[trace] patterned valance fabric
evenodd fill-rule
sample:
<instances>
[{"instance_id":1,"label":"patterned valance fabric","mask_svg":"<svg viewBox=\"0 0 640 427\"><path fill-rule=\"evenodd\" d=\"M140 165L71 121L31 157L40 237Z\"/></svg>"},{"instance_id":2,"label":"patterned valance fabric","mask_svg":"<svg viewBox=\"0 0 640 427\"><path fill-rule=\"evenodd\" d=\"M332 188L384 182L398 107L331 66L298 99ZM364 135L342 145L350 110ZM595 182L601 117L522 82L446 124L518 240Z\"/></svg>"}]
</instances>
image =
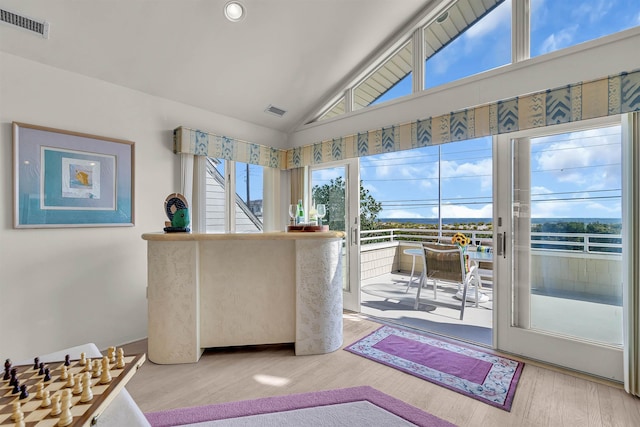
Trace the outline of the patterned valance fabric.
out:
<instances>
[{"instance_id":1,"label":"patterned valance fabric","mask_svg":"<svg viewBox=\"0 0 640 427\"><path fill-rule=\"evenodd\" d=\"M237 139L197 130L191 129L184 127L179 127L174 130L174 152L191 154L236 161L268 167L282 169L286 169L286 151Z\"/></svg>"},{"instance_id":2,"label":"patterned valance fabric","mask_svg":"<svg viewBox=\"0 0 640 427\"><path fill-rule=\"evenodd\" d=\"M369 131L287 150L287 169L344 159L404 150L540 127L636 111L640 111L640 70L587 82L583 82L497 102L408 123Z\"/></svg>"},{"instance_id":3,"label":"patterned valance fabric","mask_svg":"<svg viewBox=\"0 0 640 427\"><path fill-rule=\"evenodd\" d=\"M345 159L398 151L558 124L631 112L640 111L640 69L586 82L582 82L501 101L411 122L328 140L287 150L282 150L197 130L181 127L174 130L174 151L238 161L281 169L290 169Z\"/></svg>"}]
</instances>

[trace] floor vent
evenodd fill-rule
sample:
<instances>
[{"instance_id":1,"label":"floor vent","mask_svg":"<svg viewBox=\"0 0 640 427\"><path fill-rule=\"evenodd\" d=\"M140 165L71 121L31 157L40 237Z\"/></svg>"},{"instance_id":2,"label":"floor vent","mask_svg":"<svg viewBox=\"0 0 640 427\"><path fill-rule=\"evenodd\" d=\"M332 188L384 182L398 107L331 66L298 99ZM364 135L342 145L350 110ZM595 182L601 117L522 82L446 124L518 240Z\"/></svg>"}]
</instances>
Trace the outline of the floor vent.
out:
<instances>
[{"instance_id":1,"label":"floor vent","mask_svg":"<svg viewBox=\"0 0 640 427\"><path fill-rule=\"evenodd\" d=\"M265 112L281 117L286 113L286 111L280 108L276 107L272 105L269 105L265 110Z\"/></svg>"},{"instance_id":2,"label":"floor vent","mask_svg":"<svg viewBox=\"0 0 640 427\"><path fill-rule=\"evenodd\" d=\"M0 21L29 31L37 34L44 38L49 39L49 23L44 21L40 21L21 15L9 11L4 9L0 9Z\"/></svg>"}]
</instances>

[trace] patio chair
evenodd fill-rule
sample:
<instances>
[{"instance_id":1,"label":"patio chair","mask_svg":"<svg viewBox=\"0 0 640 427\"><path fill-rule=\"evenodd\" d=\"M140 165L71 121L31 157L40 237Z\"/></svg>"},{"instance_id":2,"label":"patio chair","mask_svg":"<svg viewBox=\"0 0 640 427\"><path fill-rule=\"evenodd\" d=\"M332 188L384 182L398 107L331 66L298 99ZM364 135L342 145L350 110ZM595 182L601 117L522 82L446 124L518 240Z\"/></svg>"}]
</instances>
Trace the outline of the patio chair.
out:
<instances>
[{"instance_id":1,"label":"patio chair","mask_svg":"<svg viewBox=\"0 0 640 427\"><path fill-rule=\"evenodd\" d=\"M464 312L467 300L468 287L475 282L475 304L478 308L479 292L478 287L479 279L476 271L476 266L467 267L464 255L461 249L454 245L430 244L424 243L423 248L425 257L426 269L426 274L422 275L427 284L430 279L433 283L434 299L437 299L437 293L438 281L445 281L452 282L457 284L461 301L460 320L463 320ZM417 291L414 309L418 309L421 290L423 284L421 283Z\"/></svg>"}]
</instances>

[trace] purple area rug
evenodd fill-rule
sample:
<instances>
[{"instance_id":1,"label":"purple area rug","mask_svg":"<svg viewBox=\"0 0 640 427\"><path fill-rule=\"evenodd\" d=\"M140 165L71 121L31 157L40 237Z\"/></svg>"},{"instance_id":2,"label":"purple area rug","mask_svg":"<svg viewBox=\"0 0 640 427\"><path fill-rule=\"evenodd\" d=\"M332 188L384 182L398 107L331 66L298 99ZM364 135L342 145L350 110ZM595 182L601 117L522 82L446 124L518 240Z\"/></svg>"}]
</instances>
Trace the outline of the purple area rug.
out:
<instances>
[{"instance_id":1,"label":"purple area rug","mask_svg":"<svg viewBox=\"0 0 640 427\"><path fill-rule=\"evenodd\" d=\"M145 414L152 427L166 427L220 420L227 420L229 424L246 426L253 425L321 425L325 426L344 425L344 418L337 419L338 416L344 417L345 411L332 413L333 408L345 404L365 402L375 405L376 409L398 420L403 425L442 427L450 427L454 425L368 386L272 397L250 400L149 413ZM283 413L297 411L296 418L287 420L266 417ZM311 411L322 409L322 413L314 415ZM367 416L376 416L374 412L370 411ZM382 425L374 419L373 425ZM391 425L386 417L385 425ZM317 424L319 418L323 424ZM214 425L226 425L222 422Z\"/></svg>"},{"instance_id":2,"label":"purple area rug","mask_svg":"<svg viewBox=\"0 0 640 427\"><path fill-rule=\"evenodd\" d=\"M345 348L345 350L386 365L476 399L504 410L510 411L516 389L524 364L513 360L485 352L479 349L398 328L383 326L366 337Z\"/></svg>"}]
</instances>

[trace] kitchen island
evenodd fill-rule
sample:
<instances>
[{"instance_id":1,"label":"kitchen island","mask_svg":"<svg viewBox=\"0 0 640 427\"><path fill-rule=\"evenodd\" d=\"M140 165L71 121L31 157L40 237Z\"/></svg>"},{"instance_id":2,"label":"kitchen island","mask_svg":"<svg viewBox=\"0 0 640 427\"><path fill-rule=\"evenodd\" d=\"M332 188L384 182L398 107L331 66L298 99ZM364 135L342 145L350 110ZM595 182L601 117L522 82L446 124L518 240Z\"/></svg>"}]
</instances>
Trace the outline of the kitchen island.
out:
<instances>
[{"instance_id":1,"label":"kitchen island","mask_svg":"<svg viewBox=\"0 0 640 427\"><path fill-rule=\"evenodd\" d=\"M286 343L295 343L295 355L323 354L338 350L342 344L342 232L271 232L257 233L193 234L189 233L148 233L141 235L148 245L148 359L157 364L196 363L205 348Z\"/></svg>"}]
</instances>

